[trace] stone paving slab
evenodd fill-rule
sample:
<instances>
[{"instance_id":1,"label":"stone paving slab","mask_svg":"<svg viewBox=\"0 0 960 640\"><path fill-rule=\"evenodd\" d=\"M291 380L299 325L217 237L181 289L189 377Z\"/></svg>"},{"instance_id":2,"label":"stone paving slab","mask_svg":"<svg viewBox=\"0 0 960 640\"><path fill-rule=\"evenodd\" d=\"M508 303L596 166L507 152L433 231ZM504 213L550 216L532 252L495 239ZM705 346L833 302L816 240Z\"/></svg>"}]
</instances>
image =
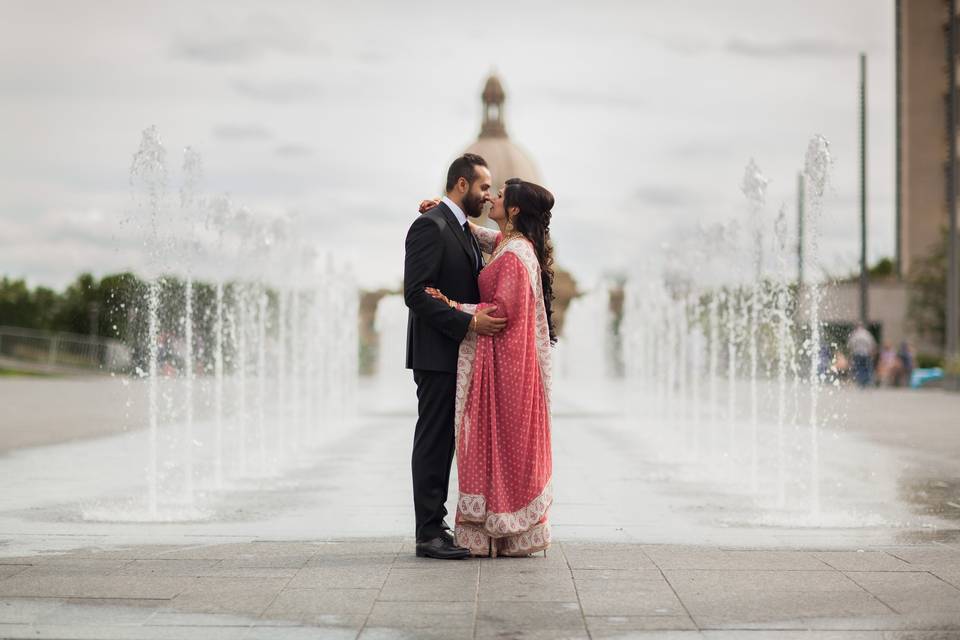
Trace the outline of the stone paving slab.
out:
<instances>
[{"instance_id":1,"label":"stone paving slab","mask_svg":"<svg viewBox=\"0 0 960 640\"><path fill-rule=\"evenodd\" d=\"M661 545L557 543L544 558L476 558L446 562L415 557L409 541L382 541L249 542L157 548L149 546L21 558L0 565L0 638L96 639L235 638L382 638L650 638L902 640L960 639L960 552L940 544L823 551L782 549L766 550Z\"/></svg>"},{"instance_id":2,"label":"stone paving slab","mask_svg":"<svg viewBox=\"0 0 960 640\"><path fill-rule=\"evenodd\" d=\"M18 574L32 567L29 565L0 565L0 579L7 578Z\"/></svg>"},{"instance_id":3,"label":"stone paving slab","mask_svg":"<svg viewBox=\"0 0 960 640\"><path fill-rule=\"evenodd\" d=\"M800 591L859 592L863 589L855 582L840 572L806 571L802 570L792 571L772 570L768 571L746 570L674 570L668 569L664 572L674 589L680 594L717 593L736 593L751 597L755 591Z\"/></svg>"},{"instance_id":4,"label":"stone paving slab","mask_svg":"<svg viewBox=\"0 0 960 640\"><path fill-rule=\"evenodd\" d=\"M78 559L69 562L45 563L30 566L17 575L21 578L48 576L106 576L118 573L134 560L108 560Z\"/></svg>"},{"instance_id":5,"label":"stone paving slab","mask_svg":"<svg viewBox=\"0 0 960 640\"><path fill-rule=\"evenodd\" d=\"M748 598L744 594L733 592L717 592L682 596L684 604L700 628L740 627L744 625L791 629L816 628L816 620L820 618L854 618L866 616L880 616L894 612L889 607L868 592L802 591L753 591Z\"/></svg>"},{"instance_id":6,"label":"stone paving slab","mask_svg":"<svg viewBox=\"0 0 960 640\"><path fill-rule=\"evenodd\" d=\"M848 574L852 580L884 602L898 613L960 613L960 590L928 572L859 572Z\"/></svg>"},{"instance_id":7,"label":"stone paving slab","mask_svg":"<svg viewBox=\"0 0 960 640\"><path fill-rule=\"evenodd\" d=\"M87 575L77 575L73 574L57 575L26 576L20 574L0 581L0 596L74 598L103 598L166 599L174 597L189 585L189 578L153 577L148 580L138 576L113 576L97 574Z\"/></svg>"},{"instance_id":8,"label":"stone paving slab","mask_svg":"<svg viewBox=\"0 0 960 640\"><path fill-rule=\"evenodd\" d=\"M309 589L328 588L351 589L382 589L391 569L391 565L363 565L356 567L346 567L342 566L332 567L321 566L305 567L297 571L286 585L286 589Z\"/></svg>"},{"instance_id":9,"label":"stone paving slab","mask_svg":"<svg viewBox=\"0 0 960 640\"><path fill-rule=\"evenodd\" d=\"M38 621L41 617L53 611L62 605L63 601L53 598L32 599L21 597L19 598L0 598L0 624L31 624Z\"/></svg>"},{"instance_id":10,"label":"stone paving slab","mask_svg":"<svg viewBox=\"0 0 960 640\"><path fill-rule=\"evenodd\" d=\"M939 578L955 587L960 588L960 568L946 568L944 569L932 569L931 573Z\"/></svg>"},{"instance_id":11,"label":"stone paving slab","mask_svg":"<svg viewBox=\"0 0 960 640\"><path fill-rule=\"evenodd\" d=\"M682 631L697 630L697 626L689 616L685 614L672 616L659 615L653 616L586 616L585 620L591 638L615 638L632 637L649 632L657 632L657 638L682 637L691 637L686 634L673 634L672 631Z\"/></svg>"},{"instance_id":12,"label":"stone paving slab","mask_svg":"<svg viewBox=\"0 0 960 640\"><path fill-rule=\"evenodd\" d=\"M221 561L213 560L169 559L143 559L128 562L107 572L111 575L122 576L140 576L144 577L161 576L194 577L204 576ZM43 569L48 572L56 571L59 567L55 566L44 566Z\"/></svg>"},{"instance_id":13,"label":"stone paving slab","mask_svg":"<svg viewBox=\"0 0 960 640\"><path fill-rule=\"evenodd\" d=\"M162 599L143 600L127 599L109 599L83 598L63 601L56 607L37 616L36 623L44 625L99 625L104 619L109 620L111 625L142 625L150 623L158 611L167 601Z\"/></svg>"},{"instance_id":14,"label":"stone paving slab","mask_svg":"<svg viewBox=\"0 0 960 640\"><path fill-rule=\"evenodd\" d=\"M373 628L406 630L419 629L433 629L440 630L447 629L468 630L472 635L475 615L475 602L390 602L378 601L374 605L366 625Z\"/></svg>"},{"instance_id":15,"label":"stone paving slab","mask_svg":"<svg viewBox=\"0 0 960 640\"><path fill-rule=\"evenodd\" d=\"M569 602L479 602L477 610L477 637L500 637L506 630L543 633L554 631L579 633L586 630L579 604L574 600Z\"/></svg>"},{"instance_id":16,"label":"stone paving slab","mask_svg":"<svg viewBox=\"0 0 960 640\"><path fill-rule=\"evenodd\" d=\"M333 616L359 629L370 612L377 598L378 590L374 589L286 589L275 598L260 618L301 622L323 622Z\"/></svg>"},{"instance_id":17,"label":"stone paving slab","mask_svg":"<svg viewBox=\"0 0 960 640\"><path fill-rule=\"evenodd\" d=\"M171 601L171 606L176 610L192 612L242 614L257 616L265 610L274 600L287 583L287 579L196 578L186 584Z\"/></svg>"},{"instance_id":18,"label":"stone paving slab","mask_svg":"<svg viewBox=\"0 0 960 640\"><path fill-rule=\"evenodd\" d=\"M940 568L947 567L960 567L960 549L950 545L937 544L935 545L916 545L893 547L883 547L883 551L912 565L923 568L936 567Z\"/></svg>"},{"instance_id":19,"label":"stone paving slab","mask_svg":"<svg viewBox=\"0 0 960 640\"><path fill-rule=\"evenodd\" d=\"M831 551L813 552L814 556L831 567L841 571L907 571L916 570L915 566L904 560L884 551Z\"/></svg>"}]
</instances>

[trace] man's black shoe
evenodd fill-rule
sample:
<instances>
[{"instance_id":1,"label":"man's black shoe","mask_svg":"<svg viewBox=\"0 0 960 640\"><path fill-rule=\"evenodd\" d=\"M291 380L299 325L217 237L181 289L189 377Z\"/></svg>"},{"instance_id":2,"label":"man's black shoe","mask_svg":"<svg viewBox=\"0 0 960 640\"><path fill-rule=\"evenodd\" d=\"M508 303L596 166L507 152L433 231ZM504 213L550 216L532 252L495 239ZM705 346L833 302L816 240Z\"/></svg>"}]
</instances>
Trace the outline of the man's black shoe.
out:
<instances>
[{"instance_id":1,"label":"man's black shoe","mask_svg":"<svg viewBox=\"0 0 960 640\"><path fill-rule=\"evenodd\" d=\"M440 537L446 540L452 545L456 546L455 538L455 534L454 530L449 527L445 521L441 525Z\"/></svg>"},{"instance_id":2,"label":"man's black shoe","mask_svg":"<svg viewBox=\"0 0 960 640\"><path fill-rule=\"evenodd\" d=\"M439 536L428 541L416 543L416 557L426 557L438 559L460 559L467 558L470 554L469 550L465 548L457 546L450 540L443 536Z\"/></svg>"}]
</instances>

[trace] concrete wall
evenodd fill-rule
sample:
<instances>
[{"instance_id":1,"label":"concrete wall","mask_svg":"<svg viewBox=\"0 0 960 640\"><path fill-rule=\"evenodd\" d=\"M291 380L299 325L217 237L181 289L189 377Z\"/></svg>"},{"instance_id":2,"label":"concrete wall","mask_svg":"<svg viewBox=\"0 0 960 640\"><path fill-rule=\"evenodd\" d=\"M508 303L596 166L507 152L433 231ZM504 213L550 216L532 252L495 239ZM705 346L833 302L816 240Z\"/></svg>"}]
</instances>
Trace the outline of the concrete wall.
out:
<instances>
[{"instance_id":1,"label":"concrete wall","mask_svg":"<svg viewBox=\"0 0 960 640\"><path fill-rule=\"evenodd\" d=\"M904 339L911 339L906 317L908 298L908 290L905 283L891 282L871 282L868 293L870 321L882 324L882 339L895 345ZM842 322L855 323L859 318L859 285L855 282L829 285L823 291L822 319L826 322Z\"/></svg>"}]
</instances>

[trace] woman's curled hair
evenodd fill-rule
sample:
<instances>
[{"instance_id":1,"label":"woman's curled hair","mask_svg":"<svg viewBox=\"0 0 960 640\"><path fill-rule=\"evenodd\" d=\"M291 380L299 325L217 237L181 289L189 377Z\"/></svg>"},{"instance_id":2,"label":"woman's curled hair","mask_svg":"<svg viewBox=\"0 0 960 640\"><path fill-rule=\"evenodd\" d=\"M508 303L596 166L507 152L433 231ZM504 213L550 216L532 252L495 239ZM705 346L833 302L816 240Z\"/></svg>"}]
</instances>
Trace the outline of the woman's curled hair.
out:
<instances>
[{"instance_id":1,"label":"woman's curled hair","mask_svg":"<svg viewBox=\"0 0 960 640\"><path fill-rule=\"evenodd\" d=\"M551 344L556 344L557 337L554 325L552 304L554 299L553 290L554 277L553 262L553 248L550 236L549 227L555 200L551 192L539 185L516 178L507 179L504 191L504 209L519 207L519 213L513 220L514 228L525 236L533 245L541 270L542 287Z\"/></svg>"}]
</instances>

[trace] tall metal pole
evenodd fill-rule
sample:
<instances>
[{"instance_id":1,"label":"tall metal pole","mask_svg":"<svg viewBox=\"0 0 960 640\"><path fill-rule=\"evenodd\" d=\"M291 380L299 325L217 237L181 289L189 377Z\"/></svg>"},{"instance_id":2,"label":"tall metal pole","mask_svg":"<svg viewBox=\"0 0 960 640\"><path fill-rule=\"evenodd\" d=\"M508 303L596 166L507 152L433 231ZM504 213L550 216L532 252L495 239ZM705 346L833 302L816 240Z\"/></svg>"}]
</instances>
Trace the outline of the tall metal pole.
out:
<instances>
[{"instance_id":1,"label":"tall metal pole","mask_svg":"<svg viewBox=\"0 0 960 640\"><path fill-rule=\"evenodd\" d=\"M948 113L948 163L949 173L947 183L949 229L948 248L947 298L946 323L946 352L949 357L957 357L960 353L960 310L958 306L960 295L960 273L958 269L957 202L957 116L958 102L957 79L957 29L956 0L949 0L948 47L948 72L949 90Z\"/></svg>"},{"instance_id":2,"label":"tall metal pole","mask_svg":"<svg viewBox=\"0 0 960 640\"><path fill-rule=\"evenodd\" d=\"M798 172L797 179L797 254L798 276L798 286L802 287L804 283L804 244L805 240L804 236L805 196L805 182L803 172Z\"/></svg>"},{"instance_id":3,"label":"tall metal pole","mask_svg":"<svg viewBox=\"0 0 960 640\"><path fill-rule=\"evenodd\" d=\"M860 66L860 93L859 97L860 107L860 228L860 321L867 327L869 318L868 289L869 284L867 258L867 179L866 162L867 148L866 117L866 53L861 53L859 58Z\"/></svg>"},{"instance_id":4,"label":"tall metal pole","mask_svg":"<svg viewBox=\"0 0 960 640\"><path fill-rule=\"evenodd\" d=\"M903 160L902 137L902 32L902 0L895 0L895 149L895 272L898 279L902 279L904 275L903 255L902 186L902 168Z\"/></svg>"}]
</instances>

